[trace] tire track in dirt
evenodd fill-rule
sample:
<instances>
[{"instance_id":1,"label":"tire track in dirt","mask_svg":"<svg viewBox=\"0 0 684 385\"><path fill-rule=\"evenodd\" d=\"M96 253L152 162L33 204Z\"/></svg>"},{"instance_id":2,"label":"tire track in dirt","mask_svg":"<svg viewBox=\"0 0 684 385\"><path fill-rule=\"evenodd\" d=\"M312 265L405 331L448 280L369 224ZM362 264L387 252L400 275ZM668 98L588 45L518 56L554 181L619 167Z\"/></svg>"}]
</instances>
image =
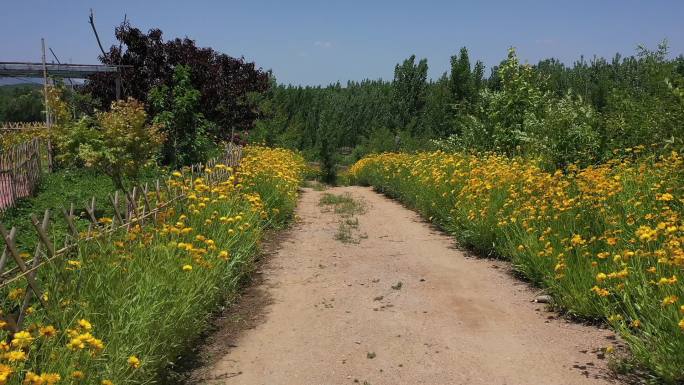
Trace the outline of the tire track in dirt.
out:
<instances>
[{"instance_id":1,"label":"tire track in dirt","mask_svg":"<svg viewBox=\"0 0 684 385\"><path fill-rule=\"evenodd\" d=\"M413 212L367 188L341 187L325 191L334 194L349 193L365 202L367 211L359 217L359 231L369 236L358 243L341 243L335 239L339 218L317 205L323 192L304 189L297 211L300 221L284 234L276 249L263 263L258 283L250 288L237 310L238 318L223 321L223 328L210 338L204 353L206 364L191 375L195 383L212 384L291 385L365 384L376 385L411 384L616 384L600 349L615 342L613 334L606 330L569 322L544 309L544 305L533 303L534 293L528 285L513 278L506 263L468 257L455 247L451 238L434 229Z\"/></svg>"}]
</instances>

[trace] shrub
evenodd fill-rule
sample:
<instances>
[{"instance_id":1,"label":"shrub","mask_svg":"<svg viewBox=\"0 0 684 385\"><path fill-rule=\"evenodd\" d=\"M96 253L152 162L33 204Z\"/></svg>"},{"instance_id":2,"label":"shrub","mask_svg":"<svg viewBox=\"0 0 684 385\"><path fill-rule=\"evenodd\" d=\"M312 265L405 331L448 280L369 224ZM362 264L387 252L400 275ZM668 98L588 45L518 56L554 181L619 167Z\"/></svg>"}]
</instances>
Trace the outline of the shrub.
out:
<instances>
[{"instance_id":1,"label":"shrub","mask_svg":"<svg viewBox=\"0 0 684 385\"><path fill-rule=\"evenodd\" d=\"M175 69L172 89L165 85L153 87L148 97L150 108L154 115L153 122L159 124L166 136L166 141L163 147L162 152L164 163L176 167L207 161L207 155L215 145L208 133L213 130L212 124L206 120L200 110L200 93L192 87L188 66L179 65Z\"/></svg>"},{"instance_id":2,"label":"shrub","mask_svg":"<svg viewBox=\"0 0 684 385\"><path fill-rule=\"evenodd\" d=\"M129 179L136 180L144 167L155 162L159 150L164 140L164 136L158 124L147 124L147 114L142 103L132 99L125 101L118 101L113 103L110 111L98 113L95 118L85 117L72 124L66 124L58 128L55 140L58 150L57 158L65 165L75 167L83 166L94 169L109 176L117 188L124 189L124 180Z\"/></svg>"}]
</instances>

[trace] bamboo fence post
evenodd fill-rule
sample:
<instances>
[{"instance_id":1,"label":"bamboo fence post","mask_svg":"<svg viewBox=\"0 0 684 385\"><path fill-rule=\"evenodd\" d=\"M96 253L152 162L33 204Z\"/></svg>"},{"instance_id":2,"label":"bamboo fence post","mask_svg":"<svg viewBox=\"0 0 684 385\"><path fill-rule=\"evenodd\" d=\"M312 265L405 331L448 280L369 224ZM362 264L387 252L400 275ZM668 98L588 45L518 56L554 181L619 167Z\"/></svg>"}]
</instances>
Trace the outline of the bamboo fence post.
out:
<instances>
[{"instance_id":1,"label":"bamboo fence post","mask_svg":"<svg viewBox=\"0 0 684 385\"><path fill-rule=\"evenodd\" d=\"M119 210L119 198L118 189L117 192L116 190L113 198L111 194L109 194L109 197L112 203L115 217L119 224L119 225L123 225L125 222L123 218L122 219L121 214Z\"/></svg>"},{"instance_id":2,"label":"bamboo fence post","mask_svg":"<svg viewBox=\"0 0 684 385\"><path fill-rule=\"evenodd\" d=\"M71 204L71 208L69 212L68 213L66 209L63 209L63 214L68 227L72 237L75 241L79 238L79 234L77 229L73 220L73 204Z\"/></svg>"},{"instance_id":3,"label":"bamboo fence post","mask_svg":"<svg viewBox=\"0 0 684 385\"><path fill-rule=\"evenodd\" d=\"M89 207L87 201L85 209L91 221L91 224L89 224L88 236L90 237L92 235L90 234L93 229L100 230L100 225L97 220L95 213L96 198L93 196L91 200L90 206Z\"/></svg>"},{"instance_id":4,"label":"bamboo fence post","mask_svg":"<svg viewBox=\"0 0 684 385\"><path fill-rule=\"evenodd\" d=\"M52 247L51 243L43 241L44 234L47 230L49 223L49 210L46 210L43 217L42 223L39 223L35 215L31 215L32 221L38 232L42 242L43 243L48 247L48 255L53 257L54 253L54 249L47 246L48 244ZM42 244L39 241L36 245L33 258L31 265L32 270L28 273L27 277L34 279L37 273L36 268L40 265L41 248ZM26 311L30 304L31 296L31 292L27 291L24 295L24 299L16 323L17 328L20 329L26 314Z\"/></svg>"},{"instance_id":5,"label":"bamboo fence post","mask_svg":"<svg viewBox=\"0 0 684 385\"><path fill-rule=\"evenodd\" d=\"M10 253L14 259L22 273L26 274L27 270L28 270L16 247L15 240L9 237L7 230L4 225L0 222L0 232L9 248ZM27 275L26 278L30 287L41 303L43 307L47 309L47 304L42 297L39 287L36 281L31 276Z\"/></svg>"},{"instance_id":6,"label":"bamboo fence post","mask_svg":"<svg viewBox=\"0 0 684 385\"><path fill-rule=\"evenodd\" d=\"M2 255L0 258L0 275L4 270L4 268L10 253L9 248L9 247L6 242L4 247ZM16 229L14 226L10 231L9 235L10 239L14 240L16 236Z\"/></svg>"},{"instance_id":7,"label":"bamboo fence post","mask_svg":"<svg viewBox=\"0 0 684 385\"><path fill-rule=\"evenodd\" d=\"M148 197L148 189L149 191L148 185L146 182L143 189L142 187L143 194L142 192L144 207L146 208L147 212L152 212L152 210ZM156 214L155 216L155 223L156 221Z\"/></svg>"}]
</instances>

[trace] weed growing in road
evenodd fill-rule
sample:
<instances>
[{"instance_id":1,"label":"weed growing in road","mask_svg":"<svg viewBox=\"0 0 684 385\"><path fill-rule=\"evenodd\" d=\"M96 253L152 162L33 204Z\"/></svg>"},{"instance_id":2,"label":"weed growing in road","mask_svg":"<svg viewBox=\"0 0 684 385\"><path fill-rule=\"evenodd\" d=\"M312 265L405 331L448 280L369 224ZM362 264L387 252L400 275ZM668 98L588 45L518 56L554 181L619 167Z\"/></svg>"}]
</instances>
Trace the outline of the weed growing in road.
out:
<instances>
[{"instance_id":1,"label":"weed growing in road","mask_svg":"<svg viewBox=\"0 0 684 385\"><path fill-rule=\"evenodd\" d=\"M328 193L324 193L319 202L319 206L332 206L334 213L340 216L340 220L338 224L338 229L335 235L335 239L345 243L359 243L361 239L367 238L364 234L359 234L354 237L354 230L358 230L359 226L359 219L353 215L362 214L365 212L365 206L363 202L352 197L350 193L338 195Z\"/></svg>"},{"instance_id":2,"label":"weed growing in road","mask_svg":"<svg viewBox=\"0 0 684 385\"><path fill-rule=\"evenodd\" d=\"M327 185L318 181L314 180L308 180L303 183L304 187L311 188L315 191L324 191L327 189Z\"/></svg>"},{"instance_id":3,"label":"weed growing in road","mask_svg":"<svg viewBox=\"0 0 684 385\"><path fill-rule=\"evenodd\" d=\"M324 193L319 203L321 205L333 205L335 213L344 216L348 216L362 214L365 212L365 206L363 202L353 198L351 194L349 193L338 195L328 193Z\"/></svg>"}]
</instances>

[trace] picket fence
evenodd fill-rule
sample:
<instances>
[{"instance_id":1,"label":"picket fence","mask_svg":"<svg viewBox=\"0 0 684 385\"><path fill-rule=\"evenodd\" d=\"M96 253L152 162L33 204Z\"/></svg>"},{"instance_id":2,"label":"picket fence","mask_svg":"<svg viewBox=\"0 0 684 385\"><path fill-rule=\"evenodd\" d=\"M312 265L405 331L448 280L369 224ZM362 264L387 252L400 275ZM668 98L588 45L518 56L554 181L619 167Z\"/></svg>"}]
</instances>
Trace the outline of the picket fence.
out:
<instances>
[{"instance_id":1,"label":"picket fence","mask_svg":"<svg viewBox=\"0 0 684 385\"><path fill-rule=\"evenodd\" d=\"M0 211L15 205L18 199L32 195L36 190L39 184L43 172L41 162L41 148L45 146L39 138L34 139L15 146L0 154Z\"/></svg>"}]
</instances>

